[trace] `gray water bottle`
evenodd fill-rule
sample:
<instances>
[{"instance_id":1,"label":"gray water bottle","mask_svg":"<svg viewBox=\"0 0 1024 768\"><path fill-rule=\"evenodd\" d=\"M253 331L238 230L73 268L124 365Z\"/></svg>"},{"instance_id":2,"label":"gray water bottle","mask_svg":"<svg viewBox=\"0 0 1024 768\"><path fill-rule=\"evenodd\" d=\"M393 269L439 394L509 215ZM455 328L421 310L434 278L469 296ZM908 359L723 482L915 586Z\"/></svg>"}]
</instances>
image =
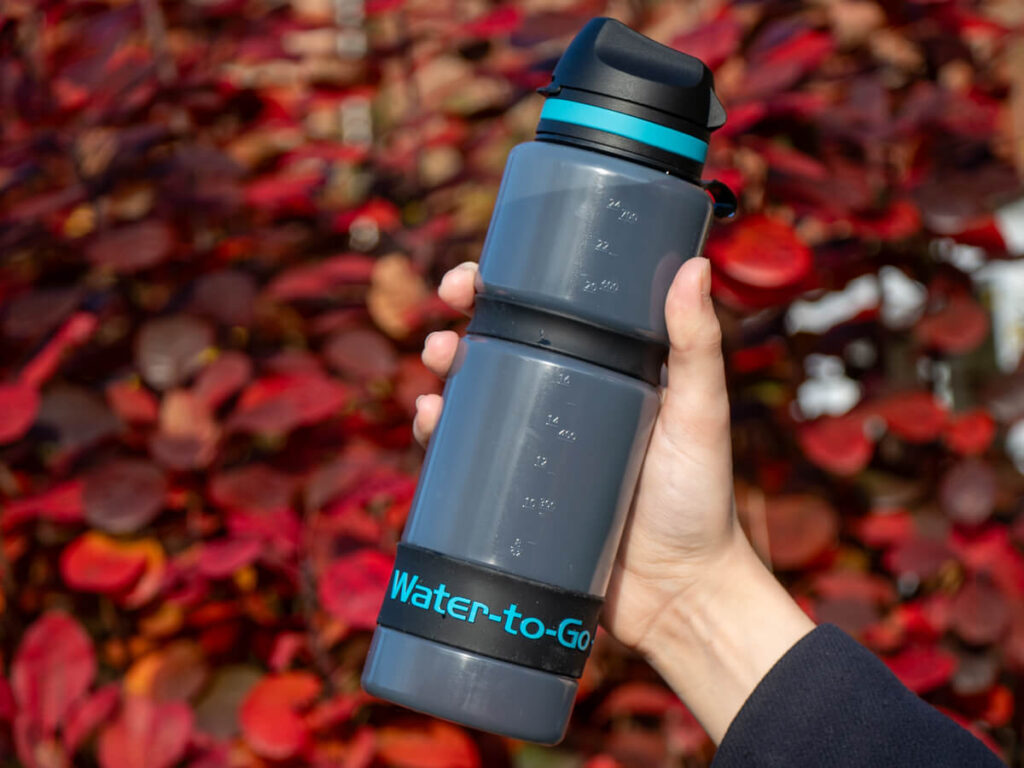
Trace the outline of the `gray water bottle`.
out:
<instances>
[{"instance_id":1,"label":"gray water bottle","mask_svg":"<svg viewBox=\"0 0 1024 768\"><path fill-rule=\"evenodd\" d=\"M700 182L709 133L724 124L725 114L714 93L712 75L701 61L647 39L615 20L592 19L573 40L555 69L534 141L517 146L510 154L480 261L474 317L460 345L445 388L443 412L431 440L362 677L368 693L458 723L530 741L555 744L564 735L659 402L658 387L668 344L663 308L670 282L682 263L701 252L713 210L729 214L736 201L721 184Z\"/></svg>"}]
</instances>

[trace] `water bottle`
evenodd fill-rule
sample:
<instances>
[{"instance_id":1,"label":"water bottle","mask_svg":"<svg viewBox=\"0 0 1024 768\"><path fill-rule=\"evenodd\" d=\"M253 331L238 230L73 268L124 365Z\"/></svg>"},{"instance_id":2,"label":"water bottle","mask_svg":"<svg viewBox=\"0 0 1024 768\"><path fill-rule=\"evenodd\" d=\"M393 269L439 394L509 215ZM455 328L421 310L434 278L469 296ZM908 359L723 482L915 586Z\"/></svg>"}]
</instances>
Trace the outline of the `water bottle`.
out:
<instances>
[{"instance_id":1,"label":"water bottle","mask_svg":"<svg viewBox=\"0 0 1024 768\"><path fill-rule=\"evenodd\" d=\"M490 732L546 744L561 740L596 629L602 601L659 404L658 384L669 344L663 310L670 282L682 263L701 252L714 206L727 213L736 201L721 184L700 182L710 132L724 124L725 113L714 93L712 75L701 61L659 44L608 18L592 19L573 40L555 68L534 140L511 151L480 260L475 310L445 386L443 412L431 440L361 680L366 692L416 710Z\"/></svg>"}]
</instances>

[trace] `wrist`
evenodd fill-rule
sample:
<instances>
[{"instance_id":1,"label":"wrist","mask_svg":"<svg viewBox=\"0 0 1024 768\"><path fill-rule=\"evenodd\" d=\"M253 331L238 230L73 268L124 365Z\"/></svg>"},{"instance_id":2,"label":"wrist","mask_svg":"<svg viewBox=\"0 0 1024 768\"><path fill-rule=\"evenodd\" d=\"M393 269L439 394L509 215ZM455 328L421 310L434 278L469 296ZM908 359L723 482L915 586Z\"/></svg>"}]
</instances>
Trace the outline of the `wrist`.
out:
<instances>
[{"instance_id":1,"label":"wrist","mask_svg":"<svg viewBox=\"0 0 1024 768\"><path fill-rule=\"evenodd\" d=\"M734 541L701 567L699 575L691 571L679 576L680 588L664 605L636 647L690 708L716 743L720 742L733 718L770 668L814 626L761 561L740 531Z\"/></svg>"}]
</instances>

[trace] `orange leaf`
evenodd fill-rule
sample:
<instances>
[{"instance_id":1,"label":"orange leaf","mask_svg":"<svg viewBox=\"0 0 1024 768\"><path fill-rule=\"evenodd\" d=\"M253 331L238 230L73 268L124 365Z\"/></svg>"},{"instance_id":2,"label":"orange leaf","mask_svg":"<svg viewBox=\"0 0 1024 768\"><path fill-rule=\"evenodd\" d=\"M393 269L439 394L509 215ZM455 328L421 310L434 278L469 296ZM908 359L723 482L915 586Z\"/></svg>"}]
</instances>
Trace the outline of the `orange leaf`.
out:
<instances>
[{"instance_id":1,"label":"orange leaf","mask_svg":"<svg viewBox=\"0 0 1024 768\"><path fill-rule=\"evenodd\" d=\"M396 768L480 768L480 757L474 742L464 730L444 722L430 721L424 729L389 727L381 728L377 733L378 756L387 764Z\"/></svg>"}]
</instances>

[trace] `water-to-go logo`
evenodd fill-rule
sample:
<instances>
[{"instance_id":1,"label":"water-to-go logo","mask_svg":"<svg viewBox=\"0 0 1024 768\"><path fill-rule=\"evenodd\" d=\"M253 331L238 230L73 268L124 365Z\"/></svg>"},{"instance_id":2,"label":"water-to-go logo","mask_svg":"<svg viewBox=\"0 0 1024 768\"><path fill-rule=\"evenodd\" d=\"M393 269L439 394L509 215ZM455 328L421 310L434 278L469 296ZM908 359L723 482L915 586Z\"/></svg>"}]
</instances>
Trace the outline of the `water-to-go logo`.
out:
<instances>
[{"instance_id":1,"label":"water-to-go logo","mask_svg":"<svg viewBox=\"0 0 1024 768\"><path fill-rule=\"evenodd\" d=\"M583 623L578 619L568 617L550 625L538 618L523 615L516 602L510 602L505 608L495 611L486 603L467 597L450 593L443 582L432 588L421 583L419 575L395 568L387 595L390 599L463 622L474 625L479 619L493 622L509 635L520 636L532 640L548 637L553 638L564 647L572 650L587 651L592 639L589 630L582 629Z\"/></svg>"}]
</instances>

